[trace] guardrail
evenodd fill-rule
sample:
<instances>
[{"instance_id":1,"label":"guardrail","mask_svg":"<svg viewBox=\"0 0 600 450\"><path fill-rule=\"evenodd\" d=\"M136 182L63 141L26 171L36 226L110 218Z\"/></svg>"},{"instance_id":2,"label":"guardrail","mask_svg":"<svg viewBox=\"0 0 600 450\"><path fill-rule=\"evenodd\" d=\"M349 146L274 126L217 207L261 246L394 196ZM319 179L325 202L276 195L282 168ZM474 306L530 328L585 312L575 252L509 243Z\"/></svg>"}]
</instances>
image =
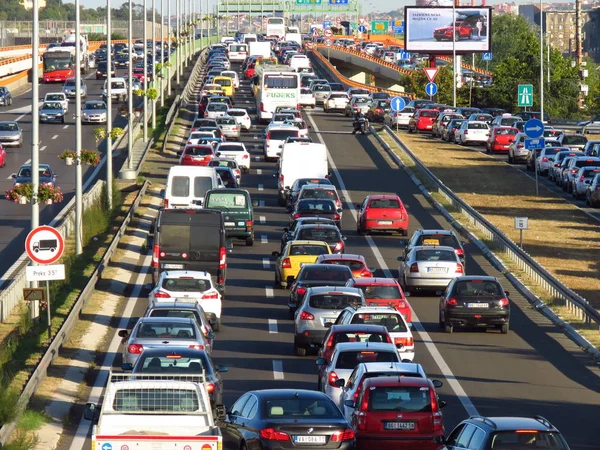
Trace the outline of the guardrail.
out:
<instances>
[{"instance_id":1,"label":"guardrail","mask_svg":"<svg viewBox=\"0 0 600 450\"><path fill-rule=\"evenodd\" d=\"M69 314L36 367L19 398L16 407L17 411L23 411L40 382L46 377L48 368L51 364L53 360L58 354L61 346L68 338L73 328L78 322L83 308L93 292L103 270L111 259L115 252L121 239L124 235L136 209L140 204L150 182L146 180L113 239L102 259L97 265L84 289L82 290ZM0 427L0 448L7 443L18 422L11 422ZM104 182L98 181L99 185Z\"/></svg>"},{"instance_id":2,"label":"guardrail","mask_svg":"<svg viewBox=\"0 0 600 450\"><path fill-rule=\"evenodd\" d=\"M555 299L567 306L571 313L588 324L595 323L600 325L600 312L593 308L586 299L566 286L521 248L471 206L459 197L440 180L421 162L395 133L388 126L384 126L383 130L410 158L422 173L426 175L438 191L442 195L479 230L492 242L494 247L507 254L514 263L533 280L544 289Z\"/></svg>"}]
</instances>

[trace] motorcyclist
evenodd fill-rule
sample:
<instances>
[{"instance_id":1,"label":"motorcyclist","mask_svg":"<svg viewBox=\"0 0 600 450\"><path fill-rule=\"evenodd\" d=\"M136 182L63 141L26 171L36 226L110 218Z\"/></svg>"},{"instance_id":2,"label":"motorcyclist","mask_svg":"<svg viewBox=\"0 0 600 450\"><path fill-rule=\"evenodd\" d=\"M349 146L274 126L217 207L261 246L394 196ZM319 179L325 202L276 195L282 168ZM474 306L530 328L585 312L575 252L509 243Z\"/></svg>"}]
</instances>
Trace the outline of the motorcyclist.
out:
<instances>
[{"instance_id":1,"label":"motorcyclist","mask_svg":"<svg viewBox=\"0 0 600 450\"><path fill-rule=\"evenodd\" d=\"M355 113L353 125L354 128L352 134L354 134L358 131L361 131L360 127L361 119L364 121L366 118L363 112L359 110Z\"/></svg>"}]
</instances>

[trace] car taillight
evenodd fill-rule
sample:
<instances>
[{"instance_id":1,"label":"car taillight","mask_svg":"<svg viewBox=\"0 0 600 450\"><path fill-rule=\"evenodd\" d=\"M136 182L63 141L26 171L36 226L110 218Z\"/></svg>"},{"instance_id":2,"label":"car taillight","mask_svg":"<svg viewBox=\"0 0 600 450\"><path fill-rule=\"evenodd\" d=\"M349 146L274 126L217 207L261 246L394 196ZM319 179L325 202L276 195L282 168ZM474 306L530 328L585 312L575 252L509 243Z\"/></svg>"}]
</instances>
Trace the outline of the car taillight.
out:
<instances>
[{"instance_id":1,"label":"car taillight","mask_svg":"<svg viewBox=\"0 0 600 450\"><path fill-rule=\"evenodd\" d=\"M205 349L204 345L197 344L193 344L188 346L189 349L199 350L203 350Z\"/></svg>"},{"instance_id":2,"label":"car taillight","mask_svg":"<svg viewBox=\"0 0 600 450\"><path fill-rule=\"evenodd\" d=\"M215 385L214 383L210 383L206 385L206 388L209 394L213 393L215 389Z\"/></svg>"},{"instance_id":3,"label":"car taillight","mask_svg":"<svg viewBox=\"0 0 600 450\"><path fill-rule=\"evenodd\" d=\"M221 246L219 250L219 269L225 269L227 266L226 260L227 250L225 246Z\"/></svg>"},{"instance_id":4,"label":"car taillight","mask_svg":"<svg viewBox=\"0 0 600 450\"><path fill-rule=\"evenodd\" d=\"M583 175L582 175L579 180L580 182L584 182L585 178Z\"/></svg>"},{"instance_id":5,"label":"car taillight","mask_svg":"<svg viewBox=\"0 0 600 450\"><path fill-rule=\"evenodd\" d=\"M158 267L159 263L159 257L160 249L159 245L154 244L156 245L153 246L152 261L152 266L154 267ZM168 204L164 206L168 206Z\"/></svg>"},{"instance_id":6,"label":"car taillight","mask_svg":"<svg viewBox=\"0 0 600 450\"><path fill-rule=\"evenodd\" d=\"M365 268L359 273L360 277L364 278L368 278L372 277L372 273L369 269Z\"/></svg>"},{"instance_id":7,"label":"car taillight","mask_svg":"<svg viewBox=\"0 0 600 450\"><path fill-rule=\"evenodd\" d=\"M384 113L382 112L384 111L380 108L376 108L375 112L378 114Z\"/></svg>"},{"instance_id":8,"label":"car taillight","mask_svg":"<svg viewBox=\"0 0 600 450\"><path fill-rule=\"evenodd\" d=\"M410 272L413 273L418 273L419 271L418 265L417 263L413 263L410 267Z\"/></svg>"},{"instance_id":9,"label":"car taillight","mask_svg":"<svg viewBox=\"0 0 600 450\"><path fill-rule=\"evenodd\" d=\"M296 291L298 295L305 295L305 294L307 290L306 288L302 287L298 287Z\"/></svg>"},{"instance_id":10,"label":"car taillight","mask_svg":"<svg viewBox=\"0 0 600 450\"><path fill-rule=\"evenodd\" d=\"M208 111L205 111L204 113L204 117L207 118L208 116Z\"/></svg>"},{"instance_id":11,"label":"car taillight","mask_svg":"<svg viewBox=\"0 0 600 450\"><path fill-rule=\"evenodd\" d=\"M507 298L503 298L501 299L500 299L498 304L499 304L500 307L507 307L509 304L509 300Z\"/></svg>"},{"instance_id":12,"label":"car taillight","mask_svg":"<svg viewBox=\"0 0 600 450\"><path fill-rule=\"evenodd\" d=\"M266 440L279 441L288 441L290 438L288 434L283 432L277 431L272 428L269 428L265 429L261 429L259 433L261 438Z\"/></svg>"},{"instance_id":13,"label":"car taillight","mask_svg":"<svg viewBox=\"0 0 600 450\"><path fill-rule=\"evenodd\" d=\"M430 388L430 397L431 409L433 413L433 425L434 431L439 431L443 430L443 419L442 414L439 409L439 405L437 400L437 396L434 390Z\"/></svg>"},{"instance_id":14,"label":"car taillight","mask_svg":"<svg viewBox=\"0 0 600 450\"><path fill-rule=\"evenodd\" d=\"M266 112L266 110L264 108L264 104L262 101L260 104L260 108L261 112Z\"/></svg>"},{"instance_id":15,"label":"car taillight","mask_svg":"<svg viewBox=\"0 0 600 450\"><path fill-rule=\"evenodd\" d=\"M578 172L578 169L571 169L571 173L575 174L576 173Z\"/></svg>"},{"instance_id":16,"label":"car taillight","mask_svg":"<svg viewBox=\"0 0 600 450\"><path fill-rule=\"evenodd\" d=\"M284 258L283 262L282 263L282 268L286 269L290 269L291 267L291 263L290 258Z\"/></svg>"},{"instance_id":17,"label":"car taillight","mask_svg":"<svg viewBox=\"0 0 600 450\"><path fill-rule=\"evenodd\" d=\"M543 157L541 161L544 162L548 162L548 158L547 157Z\"/></svg>"},{"instance_id":18,"label":"car taillight","mask_svg":"<svg viewBox=\"0 0 600 450\"><path fill-rule=\"evenodd\" d=\"M464 133L466 136L468 134L468 130L465 130Z\"/></svg>"},{"instance_id":19,"label":"car taillight","mask_svg":"<svg viewBox=\"0 0 600 450\"><path fill-rule=\"evenodd\" d=\"M356 402L357 399L360 394L362 388L362 384L359 384L355 393L354 394L354 401Z\"/></svg>"},{"instance_id":20,"label":"car taillight","mask_svg":"<svg viewBox=\"0 0 600 450\"><path fill-rule=\"evenodd\" d=\"M335 215L334 213L334 220L340 220L340 215L336 213Z\"/></svg>"},{"instance_id":21,"label":"car taillight","mask_svg":"<svg viewBox=\"0 0 600 450\"><path fill-rule=\"evenodd\" d=\"M333 387L337 387L335 384L338 378L338 375L336 374L337 373L333 371L329 373L328 380L329 385Z\"/></svg>"},{"instance_id":22,"label":"car taillight","mask_svg":"<svg viewBox=\"0 0 600 450\"><path fill-rule=\"evenodd\" d=\"M518 143L517 148L522 148L525 146L523 144L519 144Z\"/></svg>"},{"instance_id":23,"label":"car taillight","mask_svg":"<svg viewBox=\"0 0 600 450\"><path fill-rule=\"evenodd\" d=\"M334 252L338 252L343 250L344 246L344 242L343 241L339 241L334 248Z\"/></svg>"},{"instance_id":24,"label":"car taillight","mask_svg":"<svg viewBox=\"0 0 600 450\"><path fill-rule=\"evenodd\" d=\"M128 347L128 353L133 354L141 354L143 351L143 345L139 344L130 344Z\"/></svg>"},{"instance_id":25,"label":"car taillight","mask_svg":"<svg viewBox=\"0 0 600 450\"><path fill-rule=\"evenodd\" d=\"M463 249L459 248L460 249L455 249L455 253L460 257L464 256L464 252Z\"/></svg>"},{"instance_id":26,"label":"car taillight","mask_svg":"<svg viewBox=\"0 0 600 450\"><path fill-rule=\"evenodd\" d=\"M297 213L295 213L293 217L295 218L293 219L297 219L301 217L301 214Z\"/></svg>"},{"instance_id":27,"label":"car taillight","mask_svg":"<svg viewBox=\"0 0 600 450\"><path fill-rule=\"evenodd\" d=\"M456 299L454 298L450 298L450 299L445 300L446 306L450 306L453 307L458 305L458 303Z\"/></svg>"},{"instance_id":28,"label":"car taillight","mask_svg":"<svg viewBox=\"0 0 600 450\"><path fill-rule=\"evenodd\" d=\"M247 220L246 223L246 227L252 227L253 225L253 221L251 220Z\"/></svg>"},{"instance_id":29,"label":"car taillight","mask_svg":"<svg viewBox=\"0 0 600 450\"><path fill-rule=\"evenodd\" d=\"M155 293L154 297L157 298L171 298L170 294L167 292L160 290L159 291Z\"/></svg>"},{"instance_id":30,"label":"car taillight","mask_svg":"<svg viewBox=\"0 0 600 450\"><path fill-rule=\"evenodd\" d=\"M169 205L169 201L168 199L164 199L163 202L163 207L164 209L168 209Z\"/></svg>"},{"instance_id":31,"label":"car taillight","mask_svg":"<svg viewBox=\"0 0 600 450\"><path fill-rule=\"evenodd\" d=\"M250 157L248 156L250 155L244 154L242 158L243 159L247 159Z\"/></svg>"},{"instance_id":32,"label":"car taillight","mask_svg":"<svg viewBox=\"0 0 600 450\"><path fill-rule=\"evenodd\" d=\"M218 292L213 292L205 294L200 298L203 299L218 299L219 297L219 296Z\"/></svg>"},{"instance_id":33,"label":"car taillight","mask_svg":"<svg viewBox=\"0 0 600 450\"><path fill-rule=\"evenodd\" d=\"M311 314L305 311L302 311L299 318L301 320L314 320L314 315Z\"/></svg>"},{"instance_id":34,"label":"car taillight","mask_svg":"<svg viewBox=\"0 0 600 450\"><path fill-rule=\"evenodd\" d=\"M397 337L399 338L394 338L394 343L396 346L399 345L410 347L414 345L414 342L413 337Z\"/></svg>"},{"instance_id":35,"label":"car taillight","mask_svg":"<svg viewBox=\"0 0 600 450\"><path fill-rule=\"evenodd\" d=\"M353 430L351 429L346 429L343 431L339 431L334 433L331 438L329 442L340 442L352 440L355 438L355 434Z\"/></svg>"},{"instance_id":36,"label":"car taillight","mask_svg":"<svg viewBox=\"0 0 600 450\"><path fill-rule=\"evenodd\" d=\"M462 264L458 263L456 267L455 273L464 273L463 267Z\"/></svg>"},{"instance_id":37,"label":"car taillight","mask_svg":"<svg viewBox=\"0 0 600 450\"><path fill-rule=\"evenodd\" d=\"M339 209L340 209L342 205L341 206L341 202L338 198L337 200L335 200L336 207Z\"/></svg>"}]
</instances>

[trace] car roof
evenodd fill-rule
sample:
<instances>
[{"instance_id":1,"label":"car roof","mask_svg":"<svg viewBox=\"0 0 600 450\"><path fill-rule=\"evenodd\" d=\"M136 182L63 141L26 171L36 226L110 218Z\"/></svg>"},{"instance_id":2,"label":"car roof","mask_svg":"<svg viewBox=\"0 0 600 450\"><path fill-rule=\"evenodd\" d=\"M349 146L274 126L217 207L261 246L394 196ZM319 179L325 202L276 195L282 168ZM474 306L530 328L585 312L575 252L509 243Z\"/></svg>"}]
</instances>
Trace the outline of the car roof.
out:
<instances>
[{"instance_id":1,"label":"car roof","mask_svg":"<svg viewBox=\"0 0 600 450\"><path fill-rule=\"evenodd\" d=\"M345 351L362 350L380 350L378 351L387 350L396 351L394 344L388 343L380 343L370 342L352 342L336 343L336 350L339 352ZM387 363L389 367L390 363Z\"/></svg>"},{"instance_id":2,"label":"car roof","mask_svg":"<svg viewBox=\"0 0 600 450\"><path fill-rule=\"evenodd\" d=\"M376 313L391 312L399 314L401 313L396 309L392 307L388 306L364 306L366 307L361 307L357 308L349 307L355 310L354 314L371 313Z\"/></svg>"},{"instance_id":3,"label":"car roof","mask_svg":"<svg viewBox=\"0 0 600 450\"><path fill-rule=\"evenodd\" d=\"M456 281L465 281L478 280L495 282L499 282L498 279L492 276L481 276L469 275L467 276L463 276L456 278Z\"/></svg>"},{"instance_id":4,"label":"car roof","mask_svg":"<svg viewBox=\"0 0 600 450\"><path fill-rule=\"evenodd\" d=\"M167 322L184 324L187 323L195 323L195 319L190 318L172 317L143 317L139 319L136 325L142 323L146 323Z\"/></svg>"},{"instance_id":5,"label":"car roof","mask_svg":"<svg viewBox=\"0 0 600 450\"><path fill-rule=\"evenodd\" d=\"M371 277L367 278L357 278L353 280L353 286L364 286L377 285L394 286L398 285L398 281L392 278L376 277Z\"/></svg>"},{"instance_id":6,"label":"car roof","mask_svg":"<svg viewBox=\"0 0 600 450\"><path fill-rule=\"evenodd\" d=\"M294 399L298 397L319 400L323 400L332 401L322 392L313 390L293 389L265 389L261 390L249 391L248 393L256 396L262 399Z\"/></svg>"},{"instance_id":7,"label":"car roof","mask_svg":"<svg viewBox=\"0 0 600 450\"><path fill-rule=\"evenodd\" d=\"M180 299L176 298L174 301L164 302L165 301L155 302L147 309L150 311L158 309L186 309L195 310L200 309L198 303L196 299L192 299L188 300L186 298Z\"/></svg>"},{"instance_id":8,"label":"car roof","mask_svg":"<svg viewBox=\"0 0 600 450\"><path fill-rule=\"evenodd\" d=\"M388 376L383 377L374 377L368 378L364 381L363 388L366 389L373 387L401 386L420 387L429 387L429 383L428 379L420 377L408 377Z\"/></svg>"},{"instance_id":9,"label":"car roof","mask_svg":"<svg viewBox=\"0 0 600 450\"><path fill-rule=\"evenodd\" d=\"M368 198L371 200L376 199L380 200L381 199L399 199L399 196L392 194L377 194L373 195L369 195Z\"/></svg>"},{"instance_id":10,"label":"car roof","mask_svg":"<svg viewBox=\"0 0 600 450\"><path fill-rule=\"evenodd\" d=\"M320 294L332 292L333 293L345 293L343 294L362 296L362 291L356 288L351 287L339 286L319 286L315 287L308 288L311 290L311 294ZM340 267L346 267L345 265Z\"/></svg>"},{"instance_id":11,"label":"car roof","mask_svg":"<svg viewBox=\"0 0 600 450\"><path fill-rule=\"evenodd\" d=\"M388 333L387 329L384 325L364 324L340 324L336 325L332 325L330 329L331 329L332 333L339 332L347 332L351 331L362 332L377 332Z\"/></svg>"},{"instance_id":12,"label":"car roof","mask_svg":"<svg viewBox=\"0 0 600 450\"><path fill-rule=\"evenodd\" d=\"M303 229L316 229L320 228L329 229L335 229L339 231L339 230L335 224L336 223L327 223L323 224L299 224L299 226ZM342 255L335 255L338 256L344 256Z\"/></svg>"},{"instance_id":13,"label":"car roof","mask_svg":"<svg viewBox=\"0 0 600 450\"><path fill-rule=\"evenodd\" d=\"M496 431L509 431L523 429L541 431L557 431L557 429L548 421L542 417L538 416L533 418L531 417L490 417L472 416L466 420L475 421L479 424L483 423L489 426L493 424L492 428Z\"/></svg>"},{"instance_id":14,"label":"car roof","mask_svg":"<svg viewBox=\"0 0 600 450\"><path fill-rule=\"evenodd\" d=\"M302 245L317 245L328 246L327 242L315 240L295 240L293 241L289 241L289 245L291 246Z\"/></svg>"},{"instance_id":15,"label":"car roof","mask_svg":"<svg viewBox=\"0 0 600 450\"><path fill-rule=\"evenodd\" d=\"M310 183L303 186L302 185L302 189L332 189L337 190L335 186L332 184L312 184Z\"/></svg>"},{"instance_id":16,"label":"car roof","mask_svg":"<svg viewBox=\"0 0 600 450\"><path fill-rule=\"evenodd\" d=\"M369 362L365 363L359 363L364 365L365 372L372 373L377 372L381 372L393 370L405 372L418 373L422 373L424 372L421 365L419 363L405 362L384 362L386 363L378 362Z\"/></svg>"},{"instance_id":17,"label":"car roof","mask_svg":"<svg viewBox=\"0 0 600 450\"><path fill-rule=\"evenodd\" d=\"M429 250L433 249L440 250L445 250L449 251L454 252L454 248L449 246L440 246L428 245L426 246L415 246L414 245L413 250Z\"/></svg>"},{"instance_id":18,"label":"car roof","mask_svg":"<svg viewBox=\"0 0 600 450\"><path fill-rule=\"evenodd\" d=\"M415 231L415 233L428 234L435 234L450 235L455 236L455 234L452 230L448 230L424 229L420 229Z\"/></svg>"}]
</instances>

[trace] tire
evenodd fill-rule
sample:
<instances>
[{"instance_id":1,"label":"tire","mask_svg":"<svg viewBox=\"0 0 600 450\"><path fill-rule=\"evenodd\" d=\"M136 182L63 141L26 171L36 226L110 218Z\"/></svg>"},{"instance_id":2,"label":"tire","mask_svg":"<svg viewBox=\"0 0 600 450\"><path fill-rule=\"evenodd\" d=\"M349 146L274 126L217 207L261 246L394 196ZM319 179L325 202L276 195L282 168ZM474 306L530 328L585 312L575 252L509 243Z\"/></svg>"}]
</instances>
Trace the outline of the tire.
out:
<instances>
[{"instance_id":1,"label":"tire","mask_svg":"<svg viewBox=\"0 0 600 450\"><path fill-rule=\"evenodd\" d=\"M298 347L295 342L294 345L294 350L297 356L302 357L306 356L307 352L307 349L302 347Z\"/></svg>"},{"instance_id":2,"label":"tire","mask_svg":"<svg viewBox=\"0 0 600 450\"><path fill-rule=\"evenodd\" d=\"M438 322L440 329L445 329L445 323L443 319L442 320L441 311L439 314Z\"/></svg>"},{"instance_id":3,"label":"tire","mask_svg":"<svg viewBox=\"0 0 600 450\"><path fill-rule=\"evenodd\" d=\"M502 334L508 334L509 328L509 324L507 323L502 325L501 325L500 329Z\"/></svg>"},{"instance_id":4,"label":"tire","mask_svg":"<svg viewBox=\"0 0 600 450\"><path fill-rule=\"evenodd\" d=\"M512 157L510 153L509 152L508 158L508 162L509 164L513 164L514 162Z\"/></svg>"},{"instance_id":5,"label":"tire","mask_svg":"<svg viewBox=\"0 0 600 450\"><path fill-rule=\"evenodd\" d=\"M445 332L448 333L452 334L454 330L453 331L453 326L448 324L445 324L444 327Z\"/></svg>"},{"instance_id":6,"label":"tire","mask_svg":"<svg viewBox=\"0 0 600 450\"><path fill-rule=\"evenodd\" d=\"M65 122L64 116L61 120L61 124L64 124Z\"/></svg>"},{"instance_id":7,"label":"tire","mask_svg":"<svg viewBox=\"0 0 600 450\"><path fill-rule=\"evenodd\" d=\"M280 196L278 196L278 206L283 206L283 207L287 206L287 203L285 199Z\"/></svg>"},{"instance_id":8,"label":"tire","mask_svg":"<svg viewBox=\"0 0 600 450\"><path fill-rule=\"evenodd\" d=\"M253 246L254 242L254 237L252 236L247 238L246 239L246 246Z\"/></svg>"},{"instance_id":9,"label":"tire","mask_svg":"<svg viewBox=\"0 0 600 450\"><path fill-rule=\"evenodd\" d=\"M220 319L217 319L217 320L212 326L213 331L215 332L219 332L221 327Z\"/></svg>"}]
</instances>

